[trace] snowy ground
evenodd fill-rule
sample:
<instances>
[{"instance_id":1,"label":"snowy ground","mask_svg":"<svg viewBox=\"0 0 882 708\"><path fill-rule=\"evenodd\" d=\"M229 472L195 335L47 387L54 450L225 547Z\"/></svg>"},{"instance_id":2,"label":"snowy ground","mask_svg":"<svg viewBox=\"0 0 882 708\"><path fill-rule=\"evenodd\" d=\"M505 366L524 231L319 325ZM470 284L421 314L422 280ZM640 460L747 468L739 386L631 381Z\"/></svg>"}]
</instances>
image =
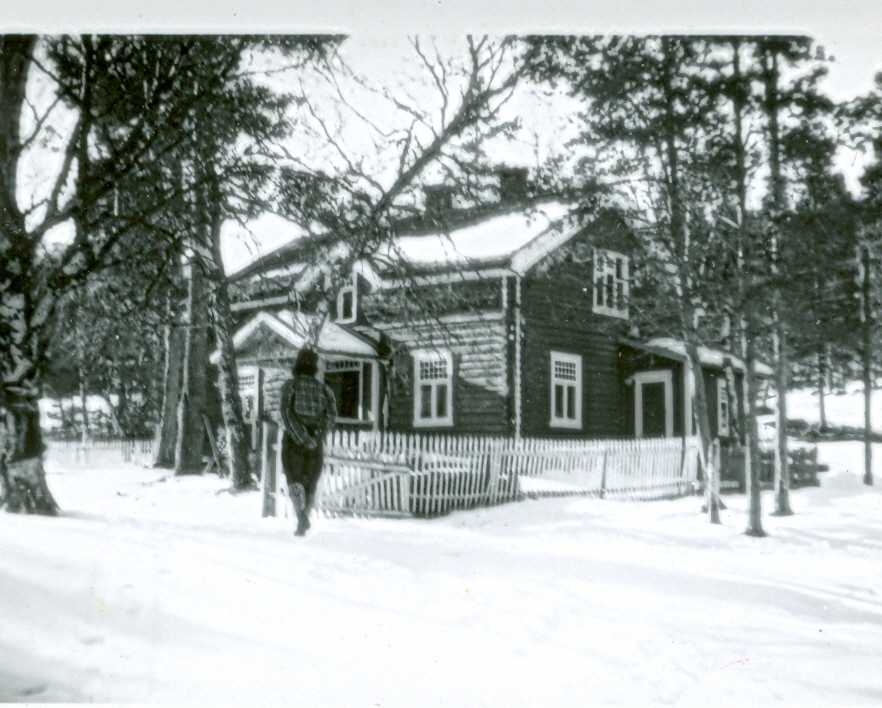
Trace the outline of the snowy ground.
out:
<instances>
[{"instance_id":1,"label":"snowy ground","mask_svg":"<svg viewBox=\"0 0 882 708\"><path fill-rule=\"evenodd\" d=\"M864 428L864 407L862 382L857 381L847 383L845 392L825 395L826 418L828 425ZM811 424L820 424L820 397L809 388L789 392L787 397L788 409L788 417L792 419L800 418ZM874 390L871 402L871 428L882 433L882 391ZM776 406L774 395L769 401L769 406Z\"/></svg>"},{"instance_id":2,"label":"snowy ground","mask_svg":"<svg viewBox=\"0 0 882 708\"><path fill-rule=\"evenodd\" d=\"M697 512L698 499L642 503L573 499L529 501L432 520L317 519L312 536L296 540L281 520L260 520L258 494L229 495L215 477L167 479L155 471L123 465L86 467L51 461L50 483L65 512L59 519L0 514L0 701L186 701L314 706L583 706L587 704L711 706L784 705L882 705L882 492L860 484L860 447L853 442L822 445L822 459L833 466L821 488L794 491L795 517L765 519L768 539L744 537L746 498L728 495L723 526L710 527Z\"/></svg>"}]
</instances>

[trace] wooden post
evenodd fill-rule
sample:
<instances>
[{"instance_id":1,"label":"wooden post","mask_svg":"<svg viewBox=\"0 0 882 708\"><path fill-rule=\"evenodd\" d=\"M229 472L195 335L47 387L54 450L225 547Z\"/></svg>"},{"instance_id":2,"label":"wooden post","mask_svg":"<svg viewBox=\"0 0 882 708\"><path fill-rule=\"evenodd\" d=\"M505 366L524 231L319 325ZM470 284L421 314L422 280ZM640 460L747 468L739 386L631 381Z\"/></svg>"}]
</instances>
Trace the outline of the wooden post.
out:
<instances>
[{"instance_id":1,"label":"wooden post","mask_svg":"<svg viewBox=\"0 0 882 708\"><path fill-rule=\"evenodd\" d=\"M604 447L602 461L602 469L600 491L599 495L602 500L606 495L607 475L607 465L609 452L607 447Z\"/></svg>"},{"instance_id":2,"label":"wooden post","mask_svg":"<svg viewBox=\"0 0 882 708\"><path fill-rule=\"evenodd\" d=\"M412 514L410 489L411 485L411 472L401 472L398 474L399 486L399 493L400 497L399 502L401 512Z\"/></svg>"},{"instance_id":3,"label":"wooden post","mask_svg":"<svg viewBox=\"0 0 882 708\"><path fill-rule=\"evenodd\" d=\"M264 370L258 366L255 375L254 405L252 413L251 429L251 450L256 451L261 450L261 436L263 429L263 416L265 403L263 392Z\"/></svg>"},{"instance_id":4,"label":"wooden post","mask_svg":"<svg viewBox=\"0 0 882 708\"><path fill-rule=\"evenodd\" d=\"M688 461L688 438L685 434L682 439L680 466L680 482L677 487L679 495L685 493L688 487L688 483L687 479L688 475L687 467Z\"/></svg>"},{"instance_id":5,"label":"wooden post","mask_svg":"<svg viewBox=\"0 0 882 708\"><path fill-rule=\"evenodd\" d=\"M262 517L276 516L276 481L275 458L275 425L266 421L262 423L261 460L261 492L263 500L263 506Z\"/></svg>"},{"instance_id":6,"label":"wooden post","mask_svg":"<svg viewBox=\"0 0 882 708\"><path fill-rule=\"evenodd\" d=\"M705 469L706 473L705 492L708 516L710 523L720 524L719 507L719 461L720 457L719 448L719 439L715 437L707 453Z\"/></svg>"},{"instance_id":7,"label":"wooden post","mask_svg":"<svg viewBox=\"0 0 882 708\"><path fill-rule=\"evenodd\" d=\"M713 443L714 455L714 468L715 472L714 477L714 487L713 491L715 500L719 507L726 508L720 503L721 473L721 446L719 438L716 438Z\"/></svg>"}]
</instances>

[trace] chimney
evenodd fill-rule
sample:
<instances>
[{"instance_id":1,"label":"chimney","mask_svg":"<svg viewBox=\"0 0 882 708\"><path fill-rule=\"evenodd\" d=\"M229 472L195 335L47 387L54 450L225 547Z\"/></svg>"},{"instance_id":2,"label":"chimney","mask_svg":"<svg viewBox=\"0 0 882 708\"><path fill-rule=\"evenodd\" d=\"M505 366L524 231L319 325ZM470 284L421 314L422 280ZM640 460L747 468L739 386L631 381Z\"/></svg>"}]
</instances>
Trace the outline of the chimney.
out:
<instances>
[{"instance_id":1,"label":"chimney","mask_svg":"<svg viewBox=\"0 0 882 708\"><path fill-rule=\"evenodd\" d=\"M451 210L453 206L453 187L445 185L428 185L424 187L425 201L425 209L427 217L438 217L443 215Z\"/></svg>"},{"instance_id":2,"label":"chimney","mask_svg":"<svg viewBox=\"0 0 882 708\"><path fill-rule=\"evenodd\" d=\"M499 199L500 203L507 203L520 202L525 200L527 196L527 180L528 172L527 168L509 167L501 167L496 170L499 182Z\"/></svg>"}]
</instances>

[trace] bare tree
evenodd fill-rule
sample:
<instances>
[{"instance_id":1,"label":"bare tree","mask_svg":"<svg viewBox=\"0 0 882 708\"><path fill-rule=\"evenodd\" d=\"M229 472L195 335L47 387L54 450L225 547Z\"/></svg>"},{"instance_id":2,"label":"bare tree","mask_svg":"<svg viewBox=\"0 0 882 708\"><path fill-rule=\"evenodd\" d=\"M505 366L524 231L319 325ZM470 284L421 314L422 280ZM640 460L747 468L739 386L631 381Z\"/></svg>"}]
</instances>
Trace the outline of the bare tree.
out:
<instances>
[{"instance_id":1,"label":"bare tree","mask_svg":"<svg viewBox=\"0 0 882 708\"><path fill-rule=\"evenodd\" d=\"M362 261L408 280L412 275L409 265L394 248L394 225L421 212L417 187L426 181L446 179L465 195L478 188L476 178L489 167L480 157L487 141L511 134L518 122L505 110L526 71L530 49L514 38L467 37L449 53L436 41L413 37L408 40L408 59L403 63L413 72L406 85L391 85L355 73L345 61L345 52L324 62L310 84L303 80L294 102L307 112L300 126L310 143L322 146L314 155L296 154L278 145L266 155L281 166L277 181L278 210L306 232L302 257L325 272L319 313L326 316L332 296L350 275L354 263ZM316 337L324 319L319 316L309 336Z\"/></svg>"},{"instance_id":2,"label":"bare tree","mask_svg":"<svg viewBox=\"0 0 882 708\"><path fill-rule=\"evenodd\" d=\"M53 328L52 321L61 297L67 290L113 262L124 262L133 233L174 241L182 235L168 232L161 218L168 210L177 208L193 186L170 179L145 181L152 168L193 139L186 121L212 102L225 87L222 67L211 39L79 36L42 39L11 35L0 38L0 143L0 345L2 380L0 399L10 429L8 471L25 497L10 504L52 514L58 507L46 485L41 460L43 445L37 410ZM47 141L57 144L59 159L45 169L52 171L48 189L18 181L21 169ZM71 226L72 237L55 253L45 251L46 236L55 229ZM118 211L107 207L114 191L138 191L139 197ZM50 97L35 104L28 92L36 84Z\"/></svg>"}]
</instances>

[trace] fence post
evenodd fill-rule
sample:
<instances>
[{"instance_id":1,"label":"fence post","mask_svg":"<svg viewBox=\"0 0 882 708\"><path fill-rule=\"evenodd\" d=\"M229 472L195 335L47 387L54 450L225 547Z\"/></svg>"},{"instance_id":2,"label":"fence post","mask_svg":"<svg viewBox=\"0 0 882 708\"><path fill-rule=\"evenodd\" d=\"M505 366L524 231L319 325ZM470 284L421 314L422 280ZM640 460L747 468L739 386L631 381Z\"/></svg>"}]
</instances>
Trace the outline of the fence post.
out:
<instances>
[{"instance_id":1,"label":"fence post","mask_svg":"<svg viewBox=\"0 0 882 708\"><path fill-rule=\"evenodd\" d=\"M501 460L501 455L499 449L491 443L487 452L488 478L487 495L486 493L487 504L492 504L498 501L498 489L500 476ZM517 488L516 485L512 487L512 496Z\"/></svg>"},{"instance_id":2,"label":"fence post","mask_svg":"<svg viewBox=\"0 0 882 708\"><path fill-rule=\"evenodd\" d=\"M604 499L606 494L607 474L608 447L604 447L602 461L602 469L600 489L600 493L599 495L601 499Z\"/></svg>"},{"instance_id":3,"label":"fence post","mask_svg":"<svg viewBox=\"0 0 882 708\"><path fill-rule=\"evenodd\" d=\"M678 495L685 494L688 487L688 480L687 482L688 472L687 467L689 443L688 442L689 439L685 434L682 439L681 457L680 466L680 482L678 485Z\"/></svg>"},{"instance_id":4,"label":"fence post","mask_svg":"<svg viewBox=\"0 0 882 708\"><path fill-rule=\"evenodd\" d=\"M400 486L400 497L401 511L408 513L413 513L413 510L410 508L411 504L410 485L411 477L410 473L405 473L403 472L398 475Z\"/></svg>"},{"instance_id":5,"label":"fence post","mask_svg":"<svg viewBox=\"0 0 882 708\"><path fill-rule=\"evenodd\" d=\"M275 495L276 481L274 446L273 424L264 420L262 427L261 452L261 490L263 501L262 517L276 516L276 499Z\"/></svg>"},{"instance_id":6,"label":"fence post","mask_svg":"<svg viewBox=\"0 0 882 708\"><path fill-rule=\"evenodd\" d=\"M714 477L714 488L713 492L718 505L721 500L720 498L721 480L721 474L722 470L721 465L721 446L719 438L716 438L713 443L714 447L714 468L715 472Z\"/></svg>"},{"instance_id":7,"label":"fence post","mask_svg":"<svg viewBox=\"0 0 882 708\"><path fill-rule=\"evenodd\" d=\"M711 443L706 455L705 462L705 488L706 510L708 515L708 519L711 523L720 524L719 505L719 472L718 465L720 456L719 451L719 439L715 438Z\"/></svg>"}]
</instances>

